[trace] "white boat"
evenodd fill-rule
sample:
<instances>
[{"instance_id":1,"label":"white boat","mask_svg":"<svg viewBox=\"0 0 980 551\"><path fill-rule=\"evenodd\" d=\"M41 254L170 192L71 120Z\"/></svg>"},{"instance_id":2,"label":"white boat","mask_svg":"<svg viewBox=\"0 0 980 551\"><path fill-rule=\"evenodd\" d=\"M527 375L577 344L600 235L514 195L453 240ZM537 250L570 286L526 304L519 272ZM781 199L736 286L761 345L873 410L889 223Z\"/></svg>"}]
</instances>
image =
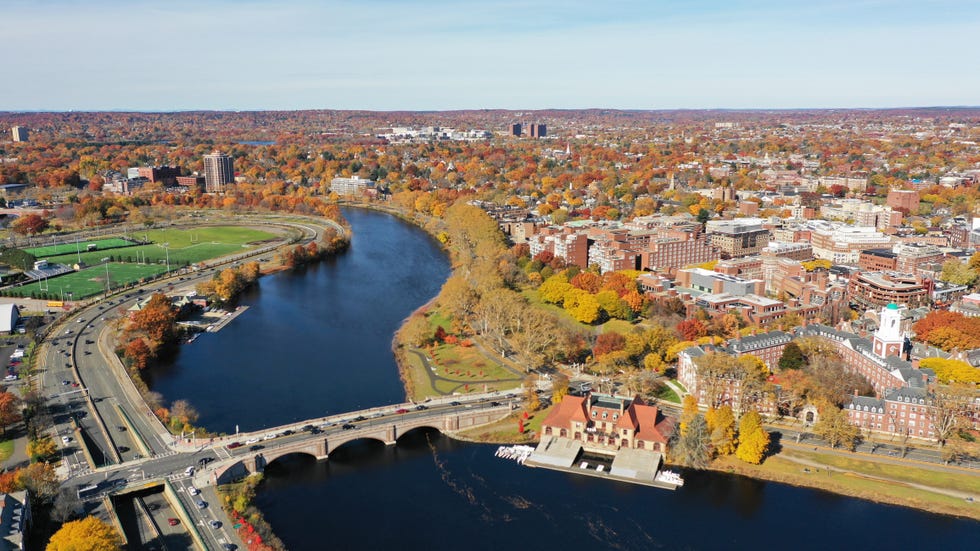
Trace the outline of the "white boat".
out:
<instances>
[{"instance_id":1,"label":"white boat","mask_svg":"<svg viewBox=\"0 0 980 551\"><path fill-rule=\"evenodd\" d=\"M677 486L683 486L684 482L682 477L678 473L668 470L664 470L659 472L655 479L658 481L673 484Z\"/></svg>"},{"instance_id":2,"label":"white boat","mask_svg":"<svg viewBox=\"0 0 980 551\"><path fill-rule=\"evenodd\" d=\"M517 445L513 446L499 446L494 456L508 459L512 459L520 464L524 463L534 450L534 447L523 445Z\"/></svg>"}]
</instances>

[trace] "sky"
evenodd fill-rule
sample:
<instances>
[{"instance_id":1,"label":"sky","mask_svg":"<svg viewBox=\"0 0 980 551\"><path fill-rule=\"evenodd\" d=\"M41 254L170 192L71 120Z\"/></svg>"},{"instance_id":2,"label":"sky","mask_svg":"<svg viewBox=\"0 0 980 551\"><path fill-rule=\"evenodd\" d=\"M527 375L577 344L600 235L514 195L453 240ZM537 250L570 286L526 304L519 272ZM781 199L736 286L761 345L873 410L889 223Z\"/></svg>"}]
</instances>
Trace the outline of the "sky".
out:
<instances>
[{"instance_id":1,"label":"sky","mask_svg":"<svg viewBox=\"0 0 980 551\"><path fill-rule=\"evenodd\" d=\"M980 105L980 2L973 0L453 0L0 0L0 110L141 110L146 111L332 109L407 110L595 108L627 109L854 108Z\"/></svg>"}]
</instances>

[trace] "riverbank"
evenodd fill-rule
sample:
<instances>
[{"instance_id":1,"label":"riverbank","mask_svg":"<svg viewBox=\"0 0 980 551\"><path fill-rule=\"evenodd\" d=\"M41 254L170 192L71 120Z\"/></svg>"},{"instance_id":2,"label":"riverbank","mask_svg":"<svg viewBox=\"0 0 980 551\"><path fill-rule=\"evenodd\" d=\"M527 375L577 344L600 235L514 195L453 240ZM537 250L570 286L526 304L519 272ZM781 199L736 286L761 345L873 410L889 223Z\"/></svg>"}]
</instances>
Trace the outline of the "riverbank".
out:
<instances>
[{"instance_id":1,"label":"riverbank","mask_svg":"<svg viewBox=\"0 0 980 551\"><path fill-rule=\"evenodd\" d=\"M794 486L811 488L871 501L943 514L980 520L980 503L975 496L980 496L980 477L965 469L958 473L950 469L934 470L902 460L895 460L893 464L870 461L852 453L826 449L788 448L768 458L760 465L748 464L730 456L717 459L709 466L709 470L740 475Z\"/></svg>"}]
</instances>

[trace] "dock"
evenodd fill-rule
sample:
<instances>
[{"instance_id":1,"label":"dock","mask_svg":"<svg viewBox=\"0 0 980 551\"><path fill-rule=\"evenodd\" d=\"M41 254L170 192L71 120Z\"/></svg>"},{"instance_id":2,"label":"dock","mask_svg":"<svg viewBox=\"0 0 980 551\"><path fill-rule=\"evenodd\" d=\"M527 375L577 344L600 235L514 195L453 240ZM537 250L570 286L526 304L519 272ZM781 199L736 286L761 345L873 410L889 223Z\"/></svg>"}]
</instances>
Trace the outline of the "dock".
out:
<instances>
[{"instance_id":1,"label":"dock","mask_svg":"<svg viewBox=\"0 0 980 551\"><path fill-rule=\"evenodd\" d=\"M239 306L233 311L223 316L215 323L207 327L206 331L208 332L215 333L226 326L232 321L247 310L249 306Z\"/></svg>"},{"instance_id":2,"label":"dock","mask_svg":"<svg viewBox=\"0 0 980 551\"><path fill-rule=\"evenodd\" d=\"M584 458L581 443L563 437L547 437L542 439L533 453L524 461L524 465L554 470L579 475L589 476L669 490L676 490L684 482L677 474L661 470L663 455L657 452L629 449L620 449L614 456L610 456L611 462Z\"/></svg>"}]
</instances>

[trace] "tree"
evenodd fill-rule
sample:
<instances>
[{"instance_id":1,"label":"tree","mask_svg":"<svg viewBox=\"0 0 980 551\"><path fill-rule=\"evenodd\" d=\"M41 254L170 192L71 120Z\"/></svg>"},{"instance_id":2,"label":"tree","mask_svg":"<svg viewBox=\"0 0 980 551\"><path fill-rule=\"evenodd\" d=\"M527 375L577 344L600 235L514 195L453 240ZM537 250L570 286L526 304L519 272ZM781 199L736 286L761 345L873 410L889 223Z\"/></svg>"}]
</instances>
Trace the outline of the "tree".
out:
<instances>
[{"instance_id":1,"label":"tree","mask_svg":"<svg viewBox=\"0 0 980 551\"><path fill-rule=\"evenodd\" d=\"M804 366L806 362L802 351L799 345L795 341L791 341L785 345L782 355L779 360L778 365L781 370L798 369Z\"/></svg>"},{"instance_id":2,"label":"tree","mask_svg":"<svg viewBox=\"0 0 980 551\"><path fill-rule=\"evenodd\" d=\"M826 441L833 448L841 446L852 450L858 438L859 428L850 423L845 412L835 406L827 404L823 409L817 422L813 428L814 433Z\"/></svg>"},{"instance_id":3,"label":"tree","mask_svg":"<svg viewBox=\"0 0 980 551\"><path fill-rule=\"evenodd\" d=\"M960 262L954 259L951 259L942 264L942 271L939 280L958 285L972 285L976 282L978 273L974 271L965 263Z\"/></svg>"},{"instance_id":4,"label":"tree","mask_svg":"<svg viewBox=\"0 0 980 551\"><path fill-rule=\"evenodd\" d=\"M6 428L10 425L20 420L21 416L21 407L19 398L14 394L4 391L0 391L0 423L4 436L6 436Z\"/></svg>"},{"instance_id":5,"label":"tree","mask_svg":"<svg viewBox=\"0 0 980 551\"><path fill-rule=\"evenodd\" d=\"M751 410L741 417L739 422L738 441L738 446L735 453L738 458L748 463L759 464L767 453L771 435L762 427L762 420L758 412Z\"/></svg>"},{"instance_id":6,"label":"tree","mask_svg":"<svg viewBox=\"0 0 980 551\"><path fill-rule=\"evenodd\" d=\"M568 281L564 274L556 274L546 279L538 289L539 295L543 301L555 304L559 304L564 300L566 295L573 287Z\"/></svg>"},{"instance_id":7,"label":"tree","mask_svg":"<svg viewBox=\"0 0 980 551\"><path fill-rule=\"evenodd\" d=\"M681 338L686 341L695 341L699 338L707 335L707 328L704 323L697 319L687 319L677 324L676 329Z\"/></svg>"},{"instance_id":8,"label":"tree","mask_svg":"<svg viewBox=\"0 0 980 551\"><path fill-rule=\"evenodd\" d=\"M198 413L194 407L186 400L176 400L171 406L170 410L171 418L171 423L176 424L182 429L187 426L192 424L198 420Z\"/></svg>"},{"instance_id":9,"label":"tree","mask_svg":"<svg viewBox=\"0 0 980 551\"><path fill-rule=\"evenodd\" d=\"M932 391L932 406L929 410L930 419L932 423L935 436L940 445L944 446L947 440L961 427L969 426L970 405L975 395L975 386L967 384L958 383L953 385L937 385Z\"/></svg>"},{"instance_id":10,"label":"tree","mask_svg":"<svg viewBox=\"0 0 980 551\"><path fill-rule=\"evenodd\" d=\"M570 382L569 377L562 373L558 372L553 374L551 377L552 385L552 402L556 404L560 403L567 394L569 389Z\"/></svg>"},{"instance_id":11,"label":"tree","mask_svg":"<svg viewBox=\"0 0 980 551\"><path fill-rule=\"evenodd\" d=\"M410 346L418 348L427 345L431 340L431 333L429 321L425 315L421 313L416 313L409 318L404 325L401 330L405 342Z\"/></svg>"},{"instance_id":12,"label":"tree","mask_svg":"<svg viewBox=\"0 0 980 551\"><path fill-rule=\"evenodd\" d=\"M681 435L683 435L686 431L688 426L699 413L699 410L697 400L692 394L686 394L682 401L682 413L679 420L681 424L679 424Z\"/></svg>"},{"instance_id":13,"label":"tree","mask_svg":"<svg viewBox=\"0 0 980 551\"><path fill-rule=\"evenodd\" d=\"M525 377L523 385L525 394L525 404L528 411L532 412L537 411L540 407L540 400L537 391L537 385L538 379L535 374L530 374Z\"/></svg>"},{"instance_id":14,"label":"tree","mask_svg":"<svg viewBox=\"0 0 980 551\"><path fill-rule=\"evenodd\" d=\"M682 430L675 446L672 447L679 463L685 466L696 469L705 469L710 459L710 435L704 416L699 413L687 424L686 429Z\"/></svg>"},{"instance_id":15,"label":"tree","mask_svg":"<svg viewBox=\"0 0 980 551\"><path fill-rule=\"evenodd\" d=\"M563 302L565 310L575 319L580 323L589 324L593 323L599 318L600 308L599 304L595 297L587 292L576 288L570 288L566 293Z\"/></svg>"},{"instance_id":16,"label":"tree","mask_svg":"<svg viewBox=\"0 0 980 551\"><path fill-rule=\"evenodd\" d=\"M87 517L82 519L65 523L51 538L46 549L50 551L116 551L122 549L122 538L112 527L96 517Z\"/></svg>"},{"instance_id":17,"label":"tree","mask_svg":"<svg viewBox=\"0 0 980 551\"><path fill-rule=\"evenodd\" d=\"M124 349L124 356L132 362L131 365L139 371L146 368L153 353L143 338L138 337L131 340Z\"/></svg>"},{"instance_id":18,"label":"tree","mask_svg":"<svg viewBox=\"0 0 980 551\"><path fill-rule=\"evenodd\" d=\"M593 348L593 357L599 358L614 351L623 350L626 344L626 339L622 334L612 331L608 331L597 336L595 345Z\"/></svg>"},{"instance_id":19,"label":"tree","mask_svg":"<svg viewBox=\"0 0 980 551\"><path fill-rule=\"evenodd\" d=\"M479 297L462 276L454 276L449 278L443 286L437 301L442 311L449 315L457 331L465 327L479 301Z\"/></svg>"},{"instance_id":20,"label":"tree","mask_svg":"<svg viewBox=\"0 0 980 551\"><path fill-rule=\"evenodd\" d=\"M14 232L23 235L36 235L48 229L49 221L37 214L29 214L17 218L10 226Z\"/></svg>"},{"instance_id":21,"label":"tree","mask_svg":"<svg viewBox=\"0 0 980 551\"><path fill-rule=\"evenodd\" d=\"M54 456L57 451L57 447L53 440L49 437L45 437L38 439L29 441L27 447L27 453L33 463Z\"/></svg>"},{"instance_id":22,"label":"tree","mask_svg":"<svg viewBox=\"0 0 980 551\"><path fill-rule=\"evenodd\" d=\"M18 471L17 481L21 487L28 490L40 501L46 501L53 498L57 494L60 484L60 482L53 465L41 462L43 463L33 463Z\"/></svg>"},{"instance_id":23,"label":"tree","mask_svg":"<svg viewBox=\"0 0 980 551\"><path fill-rule=\"evenodd\" d=\"M717 455L729 455L735 452L735 419L731 407L726 405L717 409L711 408L706 412L705 417L710 434L712 448Z\"/></svg>"}]
</instances>

